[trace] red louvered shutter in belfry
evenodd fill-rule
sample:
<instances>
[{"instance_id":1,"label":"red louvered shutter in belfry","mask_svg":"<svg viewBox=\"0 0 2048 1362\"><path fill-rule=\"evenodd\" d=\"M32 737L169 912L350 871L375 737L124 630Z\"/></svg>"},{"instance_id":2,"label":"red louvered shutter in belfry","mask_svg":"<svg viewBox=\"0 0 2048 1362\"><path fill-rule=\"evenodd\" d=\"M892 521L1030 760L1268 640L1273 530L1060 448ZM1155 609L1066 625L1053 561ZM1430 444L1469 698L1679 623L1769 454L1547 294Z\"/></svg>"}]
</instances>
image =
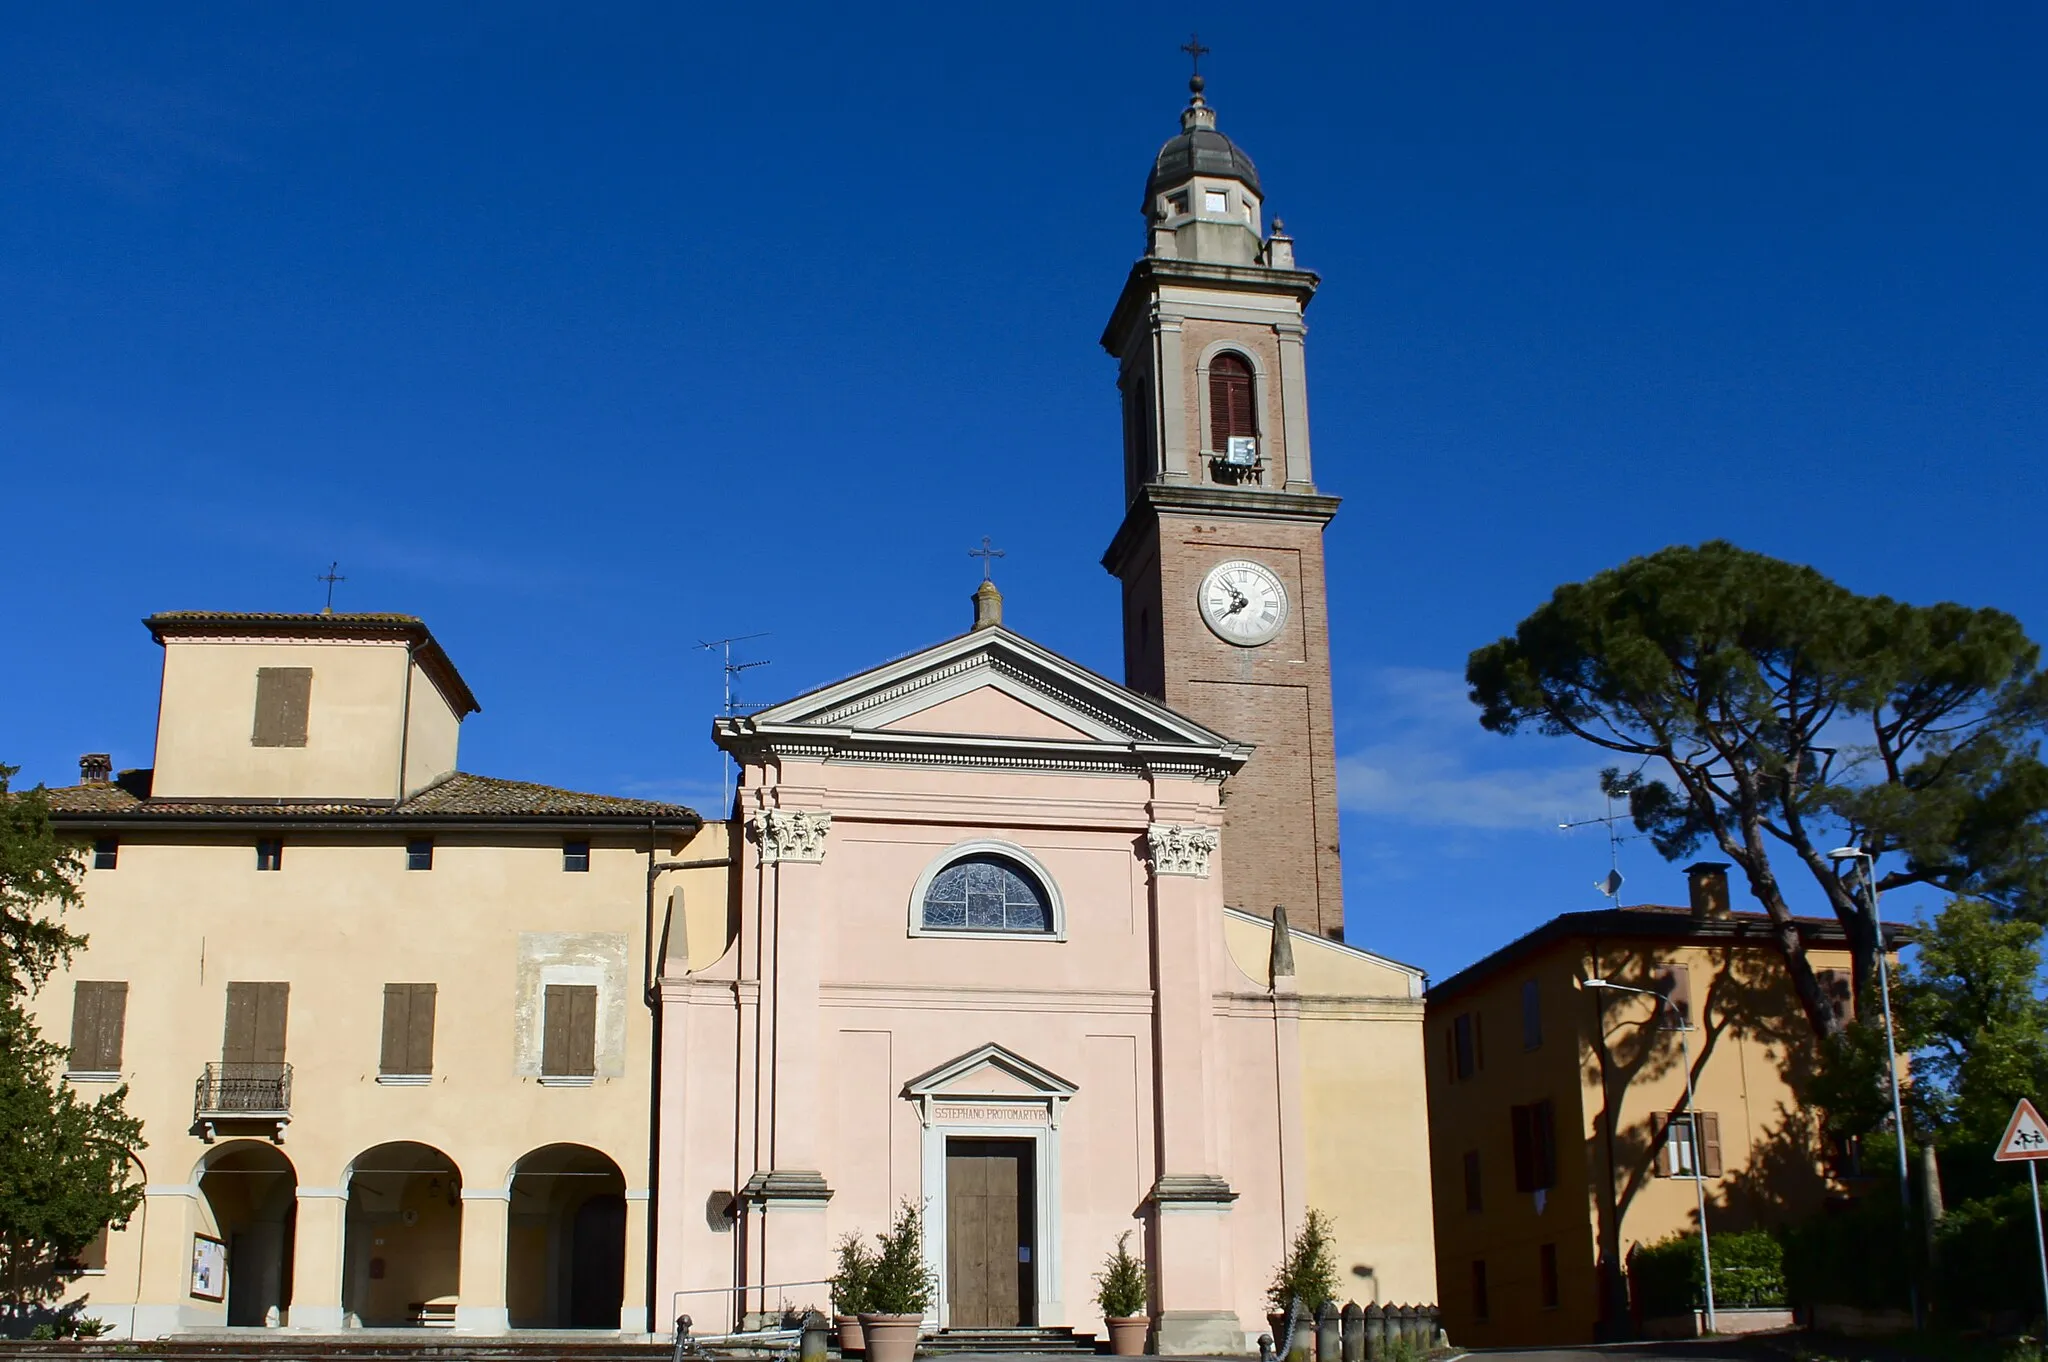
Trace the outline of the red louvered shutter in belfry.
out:
<instances>
[{"instance_id":1,"label":"red louvered shutter in belfry","mask_svg":"<svg viewBox=\"0 0 2048 1362\"><path fill-rule=\"evenodd\" d=\"M1210 365L1209 386L1211 430L1211 448L1219 453L1227 450L1229 439L1234 436L1248 436L1257 434L1254 415L1252 371L1247 361L1235 353L1225 352L1216 356Z\"/></svg>"}]
</instances>

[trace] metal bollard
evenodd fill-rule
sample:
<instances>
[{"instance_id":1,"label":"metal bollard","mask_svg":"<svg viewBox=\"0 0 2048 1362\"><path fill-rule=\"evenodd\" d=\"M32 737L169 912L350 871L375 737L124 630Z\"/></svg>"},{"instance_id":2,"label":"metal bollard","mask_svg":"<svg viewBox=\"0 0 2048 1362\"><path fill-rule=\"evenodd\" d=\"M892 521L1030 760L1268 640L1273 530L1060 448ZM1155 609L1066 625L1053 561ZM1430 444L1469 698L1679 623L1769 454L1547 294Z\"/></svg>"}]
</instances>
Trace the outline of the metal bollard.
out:
<instances>
[{"instance_id":1,"label":"metal bollard","mask_svg":"<svg viewBox=\"0 0 2048 1362\"><path fill-rule=\"evenodd\" d=\"M1339 1308L1334 1301L1325 1301L1317 1312L1315 1333L1318 1362L1340 1362L1342 1333Z\"/></svg>"},{"instance_id":2,"label":"metal bollard","mask_svg":"<svg viewBox=\"0 0 2048 1362\"><path fill-rule=\"evenodd\" d=\"M824 1315L815 1310L809 1310L803 1315L800 1354L801 1362L826 1362L828 1354L828 1337L829 1325Z\"/></svg>"},{"instance_id":3,"label":"metal bollard","mask_svg":"<svg viewBox=\"0 0 2048 1362\"><path fill-rule=\"evenodd\" d=\"M685 1314L677 1317L675 1324L673 1362L682 1362L691 1347L690 1332L693 1321L691 1315Z\"/></svg>"},{"instance_id":4,"label":"metal bollard","mask_svg":"<svg viewBox=\"0 0 2048 1362\"><path fill-rule=\"evenodd\" d=\"M1363 1311L1354 1300L1343 1306L1340 1317L1342 1337L1342 1362L1364 1362L1365 1339Z\"/></svg>"},{"instance_id":5,"label":"metal bollard","mask_svg":"<svg viewBox=\"0 0 2048 1362\"><path fill-rule=\"evenodd\" d=\"M1262 1333L1258 1338L1259 1353L1261 1362L1276 1362L1275 1353L1275 1343L1273 1337L1270 1333Z\"/></svg>"},{"instance_id":6,"label":"metal bollard","mask_svg":"<svg viewBox=\"0 0 2048 1362\"><path fill-rule=\"evenodd\" d=\"M1313 1355L1314 1333L1314 1321L1297 1297L1290 1303L1288 1331L1288 1362L1309 1362Z\"/></svg>"}]
</instances>

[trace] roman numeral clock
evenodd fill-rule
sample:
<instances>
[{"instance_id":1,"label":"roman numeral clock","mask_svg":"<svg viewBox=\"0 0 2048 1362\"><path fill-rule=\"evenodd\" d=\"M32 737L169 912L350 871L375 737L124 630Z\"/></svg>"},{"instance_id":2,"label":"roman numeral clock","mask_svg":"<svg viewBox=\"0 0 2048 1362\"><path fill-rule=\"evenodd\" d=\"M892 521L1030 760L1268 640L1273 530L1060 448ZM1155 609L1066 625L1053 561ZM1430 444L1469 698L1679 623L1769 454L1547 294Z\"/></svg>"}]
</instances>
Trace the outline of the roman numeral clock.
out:
<instances>
[{"instance_id":1,"label":"roman numeral clock","mask_svg":"<svg viewBox=\"0 0 2048 1362\"><path fill-rule=\"evenodd\" d=\"M1288 616L1289 601L1283 584L1273 572L1255 561L1236 559L1217 564L1205 577L1198 592L1198 604L1203 620L1220 639L1241 647L1254 647L1268 643L1279 634Z\"/></svg>"}]
</instances>

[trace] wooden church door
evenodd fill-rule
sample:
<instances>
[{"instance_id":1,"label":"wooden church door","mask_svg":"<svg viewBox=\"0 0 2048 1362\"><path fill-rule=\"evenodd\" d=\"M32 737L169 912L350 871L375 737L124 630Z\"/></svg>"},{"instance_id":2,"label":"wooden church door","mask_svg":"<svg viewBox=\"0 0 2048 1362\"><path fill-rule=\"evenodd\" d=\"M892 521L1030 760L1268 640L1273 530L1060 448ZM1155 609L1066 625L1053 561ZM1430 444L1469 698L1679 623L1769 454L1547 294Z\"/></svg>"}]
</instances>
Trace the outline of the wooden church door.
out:
<instances>
[{"instance_id":1,"label":"wooden church door","mask_svg":"<svg viewBox=\"0 0 2048 1362\"><path fill-rule=\"evenodd\" d=\"M1035 1251L1034 1144L1028 1140L950 1139L947 1148L947 1229L949 1326L955 1328L1006 1328L1032 1324L1035 1314Z\"/></svg>"}]
</instances>

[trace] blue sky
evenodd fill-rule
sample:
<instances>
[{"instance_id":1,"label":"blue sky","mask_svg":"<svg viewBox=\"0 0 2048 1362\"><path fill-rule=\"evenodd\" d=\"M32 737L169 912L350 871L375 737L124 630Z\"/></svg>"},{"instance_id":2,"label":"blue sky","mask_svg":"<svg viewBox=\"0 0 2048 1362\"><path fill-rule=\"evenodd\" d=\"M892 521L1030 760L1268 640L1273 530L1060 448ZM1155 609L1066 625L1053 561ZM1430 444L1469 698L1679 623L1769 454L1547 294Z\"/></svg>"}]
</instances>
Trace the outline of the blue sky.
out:
<instances>
[{"instance_id":1,"label":"blue sky","mask_svg":"<svg viewBox=\"0 0 2048 1362\"><path fill-rule=\"evenodd\" d=\"M1075 4L900 7L53 5L16 11L0 61L0 470L6 544L0 759L65 784L85 749L150 761L158 655L137 619L157 608L317 609L320 569L340 559L339 606L426 616L485 704L463 737L468 770L715 805L718 669L697 640L764 631L744 693L768 701L959 631L979 570L965 550L992 534L1012 625L1087 664L1120 675L1116 586L1097 564L1121 513L1113 366L1095 342L1140 239L1142 178L1184 99L1186 31L1202 30L1212 99L1324 287L1308 316L1317 475L1346 502L1328 537L1351 938L1444 975L1555 912L1597 905L1605 840L1554 824L1600 812L1593 755L1562 742L1483 734L1461 692L1462 661L1566 582L1659 546L1717 536L1815 565L1857 590L2002 606L2048 637L2039 537L2048 437L2048 87L2038 77L2048 18L2041 6ZM1632 897L1682 902L1683 878L1639 841L1621 849Z\"/></svg>"}]
</instances>

